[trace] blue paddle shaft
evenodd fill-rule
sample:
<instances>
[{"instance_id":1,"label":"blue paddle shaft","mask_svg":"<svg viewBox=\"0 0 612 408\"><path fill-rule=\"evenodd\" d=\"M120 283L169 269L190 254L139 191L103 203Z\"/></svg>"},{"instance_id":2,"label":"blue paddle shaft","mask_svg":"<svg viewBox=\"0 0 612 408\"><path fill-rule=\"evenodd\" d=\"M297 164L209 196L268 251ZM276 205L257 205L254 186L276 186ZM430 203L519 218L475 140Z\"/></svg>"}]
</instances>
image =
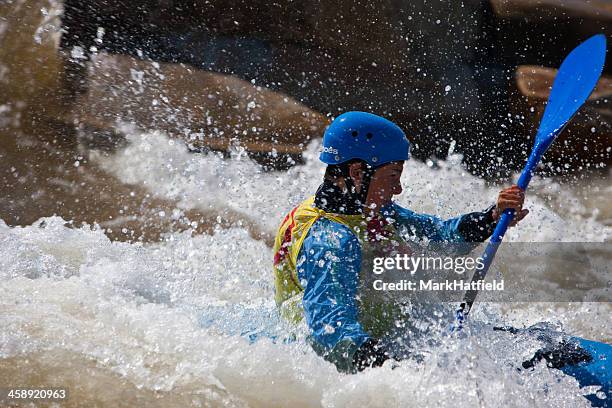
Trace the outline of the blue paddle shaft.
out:
<instances>
[{"instance_id":1,"label":"blue paddle shaft","mask_svg":"<svg viewBox=\"0 0 612 408\"><path fill-rule=\"evenodd\" d=\"M482 267L475 271L472 281L478 281L484 279L489 269L506 232L514 217L515 213L514 209L506 209L502 214L491 237L482 257ZM543 146L537 142L520 176L517 184L520 189L524 191L526 190L534 172L544 152L548 146ZM457 313L457 319L460 323L465 318L474 302L478 292L475 290L468 290L464 297L464 301L461 305ZM562 129L561 127L556 133L560 133ZM557 135L552 135L553 138Z\"/></svg>"},{"instance_id":2,"label":"blue paddle shaft","mask_svg":"<svg viewBox=\"0 0 612 408\"><path fill-rule=\"evenodd\" d=\"M587 99L593 90L601 74L605 60L606 48L606 38L602 33L588 39L573 50L566 58L559 69L552 88L546 108L537 133L534 147L517 183L520 190L526 190L534 172L544 153ZM484 279L491 265L500 244L515 214L514 209L506 209L501 216L486 248L483 255L483 266L477 270L472 278L472 282ZM474 289L466 292L464 299L456 314L457 325L456 329L460 329L463 321L469 312L474 302L478 292Z\"/></svg>"},{"instance_id":3,"label":"blue paddle shaft","mask_svg":"<svg viewBox=\"0 0 612 408\"><path fill-rule=\"evenodd\" d=\"M534 172L545 150L538 145L536 145L533 150L521 174L517 183L518 187L525 192ZM514 217L515 213L514 209L506 209L502 214L490 239L489 247L493 244L501 243L502 239L506 232ZM561 129L555 133L559 134ZM557 135L550 135L554 138ZM489 251L485 251L485 256ZM493 257L496 252L492 252Z\"/></svg>"}]
</instances>

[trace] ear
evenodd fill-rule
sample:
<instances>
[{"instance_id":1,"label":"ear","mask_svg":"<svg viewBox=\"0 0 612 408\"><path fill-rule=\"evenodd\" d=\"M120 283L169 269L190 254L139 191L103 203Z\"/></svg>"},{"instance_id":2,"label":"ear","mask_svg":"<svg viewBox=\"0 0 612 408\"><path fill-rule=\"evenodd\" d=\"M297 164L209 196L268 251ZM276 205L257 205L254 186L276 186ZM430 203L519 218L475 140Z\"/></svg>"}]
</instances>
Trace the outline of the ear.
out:
<instances>
[{"instance_id":1,"label":"ear","mask_svg":"<svg viewBox=\"0 0 612 408\"><path fill-rule=\"evenodd\" d=\"M349 165L349 174L353 181L355 188L356 192L360 192L361 185L363 180L363 174L362 164L358 162Z\"/></svg>"}]
</instances>

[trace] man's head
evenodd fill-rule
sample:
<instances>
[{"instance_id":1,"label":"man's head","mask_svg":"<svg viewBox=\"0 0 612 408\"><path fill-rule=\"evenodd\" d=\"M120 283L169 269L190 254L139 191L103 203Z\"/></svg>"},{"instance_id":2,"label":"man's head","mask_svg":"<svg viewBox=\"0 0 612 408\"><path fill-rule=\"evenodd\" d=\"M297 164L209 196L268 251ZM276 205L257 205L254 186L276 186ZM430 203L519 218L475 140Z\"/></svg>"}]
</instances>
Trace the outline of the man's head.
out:
<instances>
[{"instance_id":1,"label":"man's head","mask_svg":"<svg viewBox=\"0 0 612 408\"><path fill-rule=\"evenodd\" d=\"M409 158L409 143L403 131L392 122L379 116L363 112L348 112L341 115L332 122L326 131L323 140L323 147L320 157L321 161L327 164L326 178L334 180L338 185L356 200L375 209L379 209L383 206L390 203L392 196L402 192L400 181L404 161Z\"/></svg>"}]
</instances>

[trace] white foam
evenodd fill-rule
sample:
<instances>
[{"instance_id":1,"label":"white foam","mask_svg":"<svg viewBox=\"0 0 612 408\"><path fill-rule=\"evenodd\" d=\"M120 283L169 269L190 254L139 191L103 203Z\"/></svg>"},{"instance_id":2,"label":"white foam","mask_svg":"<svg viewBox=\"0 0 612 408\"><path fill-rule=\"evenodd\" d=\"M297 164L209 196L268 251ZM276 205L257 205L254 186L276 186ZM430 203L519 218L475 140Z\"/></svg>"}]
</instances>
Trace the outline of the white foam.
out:
<instances>
[{"instance_id":1,"label":"white foam","mask_svg":"<svg viewBox=\"0 0 612 408\"><path fill-rule=\"evenodd\" d=\"M306 164L295 167L286 172L265 172L248 158L244 151L234 153L230 159L224 160L217 154L191 154L183 143L169 139L160 132L146 133L131 133L129 137L130 145L114 156L97 158L98 163L126 183L145 184L156 196L178 199L183 207L222 210L228 208L237 211L269 233L274 233L285 213L316 190L322 179L324 166L316 159L320 141L312 141L305 155ZM445 217L456 216L466 212L481 210L494 203L500 186L487 186L484 181L466 172L460 165L460 157L455 155L446 162L439 162L435 169L422 162L411 160L406 163L402 179L404 192L395 199L398 203L415 211ZM611 235L612 228L600 224L593 218L585 218L573 213L563 219L536 196L528 196L526 207L532 212L519 228L510 229L506 241L539 242L603 242ZM536 178L533 184L541 189L547 187L547 183ZM565 197L570 200L574 194L564 190Z\"/></svg>"},{"instance_id":2,"label":"white foam","mask_svg":"<svg viewBox=\"0 0 612 408\"><path fill-rule=\"evenodd\" d=\"M55 217L29 227L12 229L0 223L0 234L9 247L3 246L3 255L14 254L12 259L3 256L0 290L2 358L43 351L49 354L58 349L93 359L97 366L127 379L138 387L163 392L201 392L217 390L227 404L244 403L257 406L344 406L350 403L378 406L454 406L458 397L469 405L497 406L500 398L516 406L532 406L535 401L561 406L584 406L574 380L543 369L523 377L509 364L501 363L520 350L507 339L474 336L463 340L450 339L421 363L409 361L392 370L390 365L355 376L343 375L314 354L303 340L287 344L272 342L269 337L283 333L273 318L265 318L256 324L267 324L266 332L253 344L234 330L233 320L244 327L253 326L252 315L243 311L272 309L269 261L270 251L262 242L254 240L242 229L222 230L211 236L172 235L167 242L148 246L109 241L101 231L86 228L72 229ZM63 363L60 359L51 363L61 367ZM210 305L220 306L211 313Z\"/></svg>"},{"instance_id":3,"label":"white foam","mask_svg":"<svg viewBox=\"0 0 612 408\"><path fill-rule=\"evenodd\" d=\"M98 229L67 227L65 220L52 216L25 228L10 228L0 221L0 357L54 358L56 350L80 356L141 389L179 395L193 395L211 403L232 406L420 406L455 407L460 400L465 406L588 406L574 379L540 366L531 372L518 373L515 366L539 346L530 340L515 345L513 339L477 328L484 322L502 318L499 306L482 304L472 316L475 335L460 339L441 337L439 347L420 349L423 361L405 361L393 370L391 364L353 376L339 374L332 365L317 357L300 334L297 341L283 343L285 329L274 313L270 247L250 237L244 228L218 229L214 235L192 236L188 233L167 235L165 242L147 245L112 242ZM305 164L284 172L264 173L241 152L226 160L214 154L189 154L183 145L156 133L130 135L130 146L112 157L96 157L96 161L127 183L145 184L154 194L179 200L184 208L231 208L272 233L285 212L315 190L324 170L315 159L317 145L310 145ZM408 162L403 179L406 190L397 200L415 210L448 216L486 207L498 191L463 171L454 158L436 170L415 161ZM610 232L595 221L564 219L533 198L534 215L509 236L515 240L595 240ZM548 316L533 304L512 314L512 323L520 324L540 321ZM596 334L605 318L578 326L569 312L555 318L584 333ZM59 369L68 363L58 357L49 364ZM168 401L165 406L186 406L182 403ZM573 231L560 237L559 231Z\"/></svg>"}]
</instances>

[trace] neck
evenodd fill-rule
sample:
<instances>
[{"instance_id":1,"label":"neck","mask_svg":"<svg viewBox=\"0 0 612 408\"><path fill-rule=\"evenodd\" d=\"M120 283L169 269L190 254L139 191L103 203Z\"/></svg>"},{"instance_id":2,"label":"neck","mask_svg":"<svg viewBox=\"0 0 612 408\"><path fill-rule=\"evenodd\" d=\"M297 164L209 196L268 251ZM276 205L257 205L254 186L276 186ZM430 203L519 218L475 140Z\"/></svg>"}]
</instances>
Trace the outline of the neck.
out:
<instances>
[{"instance_id":1,"label":"neck","mask_svg":"<svg viewBox=\"0 0 612 408\"><path fill-rule=\"evenodd\" d=\"M365 216L371 218L375 218L378 216L379 212L379 208L376 207L372 208L370 203L364 207L364 212Z\"/></svg>"},{"instance_id":2,"label":"neck","mask_svg":"<svg viewBox=\"0 0 612 408\"><path fill-rule=\"evenodd\" d=\"M359 194L355 192L351 183L347 183L344 178L340 178L332 180L326 178L317 190L315 197L315 206L320 209L327 212L348 215L363 214L364 209L359 199Z\"/></svg>"}]
</instances>

